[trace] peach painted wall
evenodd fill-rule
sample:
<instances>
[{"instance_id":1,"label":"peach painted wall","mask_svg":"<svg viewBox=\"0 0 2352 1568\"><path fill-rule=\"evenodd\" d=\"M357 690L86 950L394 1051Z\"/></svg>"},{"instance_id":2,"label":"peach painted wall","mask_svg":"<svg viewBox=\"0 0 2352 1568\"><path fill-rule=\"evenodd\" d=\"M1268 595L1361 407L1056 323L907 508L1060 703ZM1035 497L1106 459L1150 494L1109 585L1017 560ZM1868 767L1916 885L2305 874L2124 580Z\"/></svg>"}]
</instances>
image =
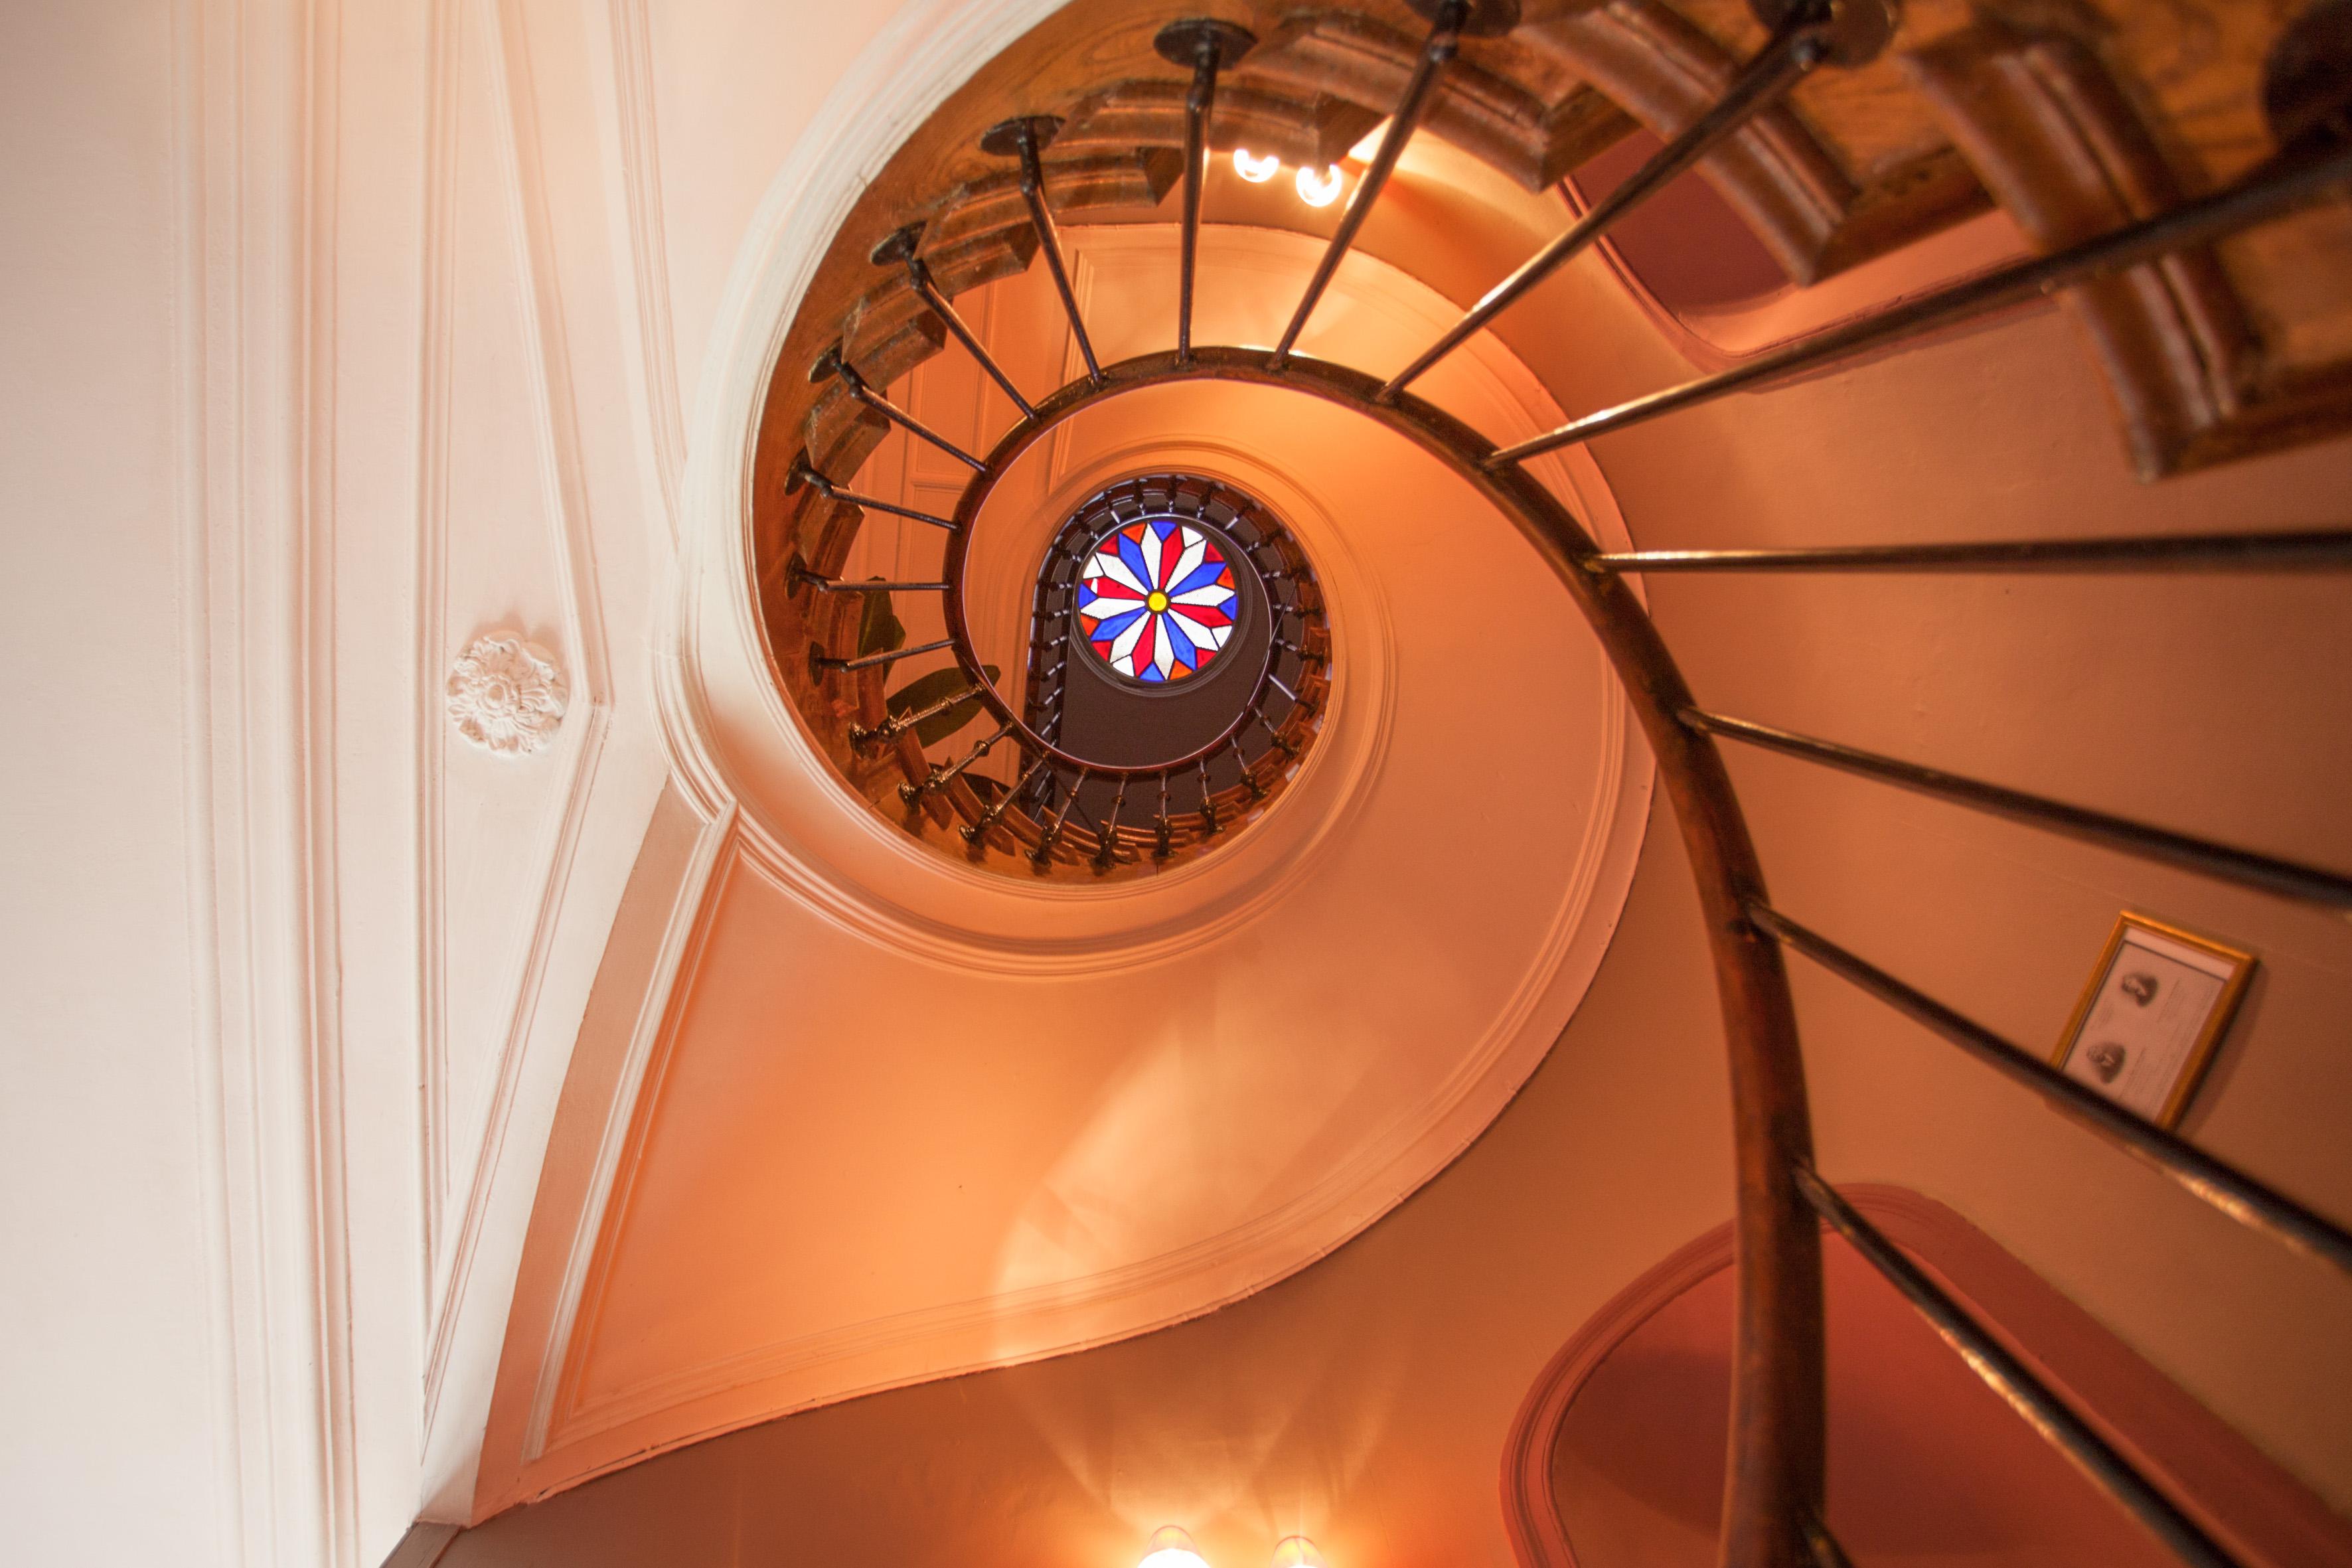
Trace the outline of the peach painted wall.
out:
<instances>
[{"instance_id":1,"label":"peach painted wall","mask_svg":"<svg viewBox=\"0 0 2352 1568\"><path fill-rule=\"evenodd\" d=\"M563 1563L584 1568L661 1561L684 1567L754 1561L1128 1568L1156 1524L1182 1521L1219 1568L1255 1568L1280 1535L1303 1530L1339 1564L1509 1564L1496 1493L1501 1439L1530 1381L1582 1318L1656 1260L1662 1234L1678 1242L1723 1217L1729 1178L1722 1075L1695 907L1677 841L1654 821L1617 941L1559 1046L1481 1142L1400 1209L1323 1262L1261 1294L1193 1322L1074 1356L857 1399L711 1440L508 1512L458 1539L446 1568Z\"/></svg>"}]
</instances>

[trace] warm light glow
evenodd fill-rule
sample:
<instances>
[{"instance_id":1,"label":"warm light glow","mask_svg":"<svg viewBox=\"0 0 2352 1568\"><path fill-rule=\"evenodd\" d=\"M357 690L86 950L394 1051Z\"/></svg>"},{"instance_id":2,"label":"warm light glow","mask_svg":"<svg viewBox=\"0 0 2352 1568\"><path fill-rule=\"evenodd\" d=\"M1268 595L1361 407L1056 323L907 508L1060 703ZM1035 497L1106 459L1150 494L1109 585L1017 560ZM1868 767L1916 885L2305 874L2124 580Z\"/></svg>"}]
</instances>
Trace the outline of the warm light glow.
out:
<instances>
[{"instance_id":1,"label":"warm light glow","mask_svg":"<svg viewBox=\"0 0 2352 1568\"><path fill-rule=\"evenodd\" d=\"M1279 157L1274 153L1256 158L1244 148L1235 147L1233 155L1234 167L1239 176L1249 183L1261 184L1271 181L1279 171L1281 163Z\"/></svg>"},{"instance_id":2,"label":"warm light glow","mask_svg":"<svg viewBox=\"0 0 2352 1568\"><path fill-rule=\"evenodd\" d=\"M1326 1568L1325 1561L1312 1541L1301 1534L1286 1538L1277 1543L1272 1558L1272 1568Z\"/></svg>"},{"instance_id":3,"label":"warm light glow","mask_svg":"<svg viewBox=\"0 0 2352 1568\"><path fill-rule=\"evenodd\" d=\"M1195 1549L1192 1538L1181 1527L1170 1525L1160 1528L1150 1537L1139 1568L1209 1568Z\"/></svg>"},{"instance_id":4,"label":"warm light glow","mask_svg":"<svg viewBox=\"0 0 2352 1568\"><path fill-rule=\"evenodd\" d=\"M1328 206L1337 200L1343 187L1344 178L1339 167L1334 163L1320 173L1303 166L1297 173L1296 186L1299 197L1308 205L1317 207Z\"/></svg>"}]
</instances>

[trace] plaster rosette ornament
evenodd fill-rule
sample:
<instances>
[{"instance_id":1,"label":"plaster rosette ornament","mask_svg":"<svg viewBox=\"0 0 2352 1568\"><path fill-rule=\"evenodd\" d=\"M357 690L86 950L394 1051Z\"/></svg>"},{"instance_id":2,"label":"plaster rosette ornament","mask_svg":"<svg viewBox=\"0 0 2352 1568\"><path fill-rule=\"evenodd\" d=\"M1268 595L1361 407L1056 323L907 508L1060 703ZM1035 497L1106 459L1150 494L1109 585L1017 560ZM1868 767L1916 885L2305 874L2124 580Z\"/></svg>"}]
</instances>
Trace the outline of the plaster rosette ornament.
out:
<instances>
[{"instance_id":1,"label":"plaster rosette ornament","mask_svg":"<svg viewBox=\"0 0 2352 1568\"><path fill-rule=\"evenodd\" d=\"M551 741L565 713L567 690L564 676L551 653L516 633L479 636L454 663L446 689L446 704L450 720L467 741L497 755L514 757L538 752Z\"/></svg>"}]
</instances>

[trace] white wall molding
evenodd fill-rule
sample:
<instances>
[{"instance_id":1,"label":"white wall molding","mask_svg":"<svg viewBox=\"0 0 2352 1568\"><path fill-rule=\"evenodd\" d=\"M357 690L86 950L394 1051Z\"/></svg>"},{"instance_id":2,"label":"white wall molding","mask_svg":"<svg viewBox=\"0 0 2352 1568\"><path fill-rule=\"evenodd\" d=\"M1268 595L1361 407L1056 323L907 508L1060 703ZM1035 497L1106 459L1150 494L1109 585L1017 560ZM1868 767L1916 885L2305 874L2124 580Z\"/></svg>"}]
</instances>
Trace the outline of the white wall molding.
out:
<instances>
[{"instance_id":1,"label":"white wall molding","mask_svg":"<svg viewBox=\"0 0 2352 1568\"><path fill-rule=\"evenodd\" d=\"M617 1192L625 1194L639 1149L630 1138L649 1079L658 1082L658 1065L674 1038L679 1008L689 994L725 876L736 854L736 813L730 807L701 826L667 919L651 980L641 1000L616 1088L607 1109L585 1198L570 1237L552 1322L541 1358L523 1438L522 1458L528 1463L542 1456L555 1415L583 1303L588 1298L599 1238Z\"/></svg>"},{"instance_id":2,"label":"white wall molding","mask_svg":"<svg viewBox=\"0 0 2352 1568\"><path fill-rule=\"evenodd\" d=\"M573 675L572 709L557 748L560 781L537 863L544 868L520 945L480 1138L459 1168L444 1145L457 1111L444 1100L428 1110L428 1143L437 1148L449 1205L428 1259L431 1297L424 1394L427 1508L439 1516L467 1512L520 1243L552 1104L584 999L584 977L568 974L557 996L551 979L566 931L599 949L611 912L602 897L578 898L575 875L590 840L604 841L590 821L608 810L642 829L635 769L624 769L610 806L599 806L613 730L612 688L569 321L566 317L526 16L516 0L465 0L440 14L448 26L478 26L490 71L497 154L521 290L522 331L542 508L550 521L566 658ZM418 651L434 658L418 675L437 687L446 628L440 622L443 584L427 584L434 626ZM436 731L419 783L427 816L437 817L443 729ZM449 1044L438 998L428 994L428 1058L446 1063ZM447 33L435 43L436 71L454 72L462 48ZM446 433L446 387L425 423ZM448 264L446 237L437 237L432 253ZM420 559L442 560L440 546L425 544ZM452 104L446 78L436 103ZM434 317L446 330L446 303Z\"/></svg>"},{"instance_id":3,"label":"white wall molding","mask_svg":"<svg viewBox=\"0 0 2352 1568\"><path fill-rule=\"evenodd\" d=\"M358 1563L334 882L332 541L337 7L333 0L185 0L174 12L180 62L184 519L179 541L188 638L185 692L197 1051L215 1280L210 1304L224 1488L236 1517L224 1521L224 1560L249 1564Z\"/></svg>"},{"instance_id":4,"label":"white wall molding","mask_svg":"<svg viewBox=\"0 0 2352 1568\"><path fill-rule=\"evenodd\" d=\"M608 56L603 76L611 98L599 118L616 248L629 261L631 289L623 326L631 352L629 387L646 469L672 547L676 543L685 459L684 415L678 382L663 202L651 23L646 0L607 0L604 28L596 34Z\"/></svg>"}]
</instances>

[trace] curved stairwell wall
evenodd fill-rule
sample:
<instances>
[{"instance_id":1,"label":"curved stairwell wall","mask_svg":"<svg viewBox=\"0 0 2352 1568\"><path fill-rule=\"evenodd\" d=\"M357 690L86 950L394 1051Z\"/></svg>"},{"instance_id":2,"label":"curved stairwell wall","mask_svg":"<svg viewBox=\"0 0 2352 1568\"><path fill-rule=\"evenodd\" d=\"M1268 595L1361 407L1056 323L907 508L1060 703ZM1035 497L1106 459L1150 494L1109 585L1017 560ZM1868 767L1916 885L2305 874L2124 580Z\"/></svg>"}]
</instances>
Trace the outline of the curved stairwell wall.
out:
<instances>
[{"instance_id":1,"label":"curved stairwell wall","mask_svg":"<svg viewBox=\"0 0 2352 1568\"><path fill-rule=\"evenodd\" d=\"M1181 1519L1214 1563L1246 1563L1291 1529L1313 1534L1335 1563L1509 1561L1494 1486L1503 1433L1529 1381L1559 1341L1618 1288L1726 1210L1729 1187L1718 1029L1679 845L1654 830L1622 921L1591 992L1534 1080L1478 1146L1388 1219L1300 1277L1196 1323L1062 1360L874 1396L694 1447L498 1519L459 1541L450 1563L731 1562L739 1552L898 1563L1125 1563L1154 1523ZM2352 847L2329 799L2352 719L2344 626L2326 585L2258 579L2096 584L1946 578L1925 583L1658 584L1653 601L1706 700L2166 820L2209 822L2246 842L2342 863ZM2352 1453L2336 1416L2352 1395L2341 1287L2198 1209L2150 1173L1796 963L1825 1171L1919 1188L1963 1212L2340 1510L2352 1506ZM2068 321L2041 309L1916 352L1603 443L1596 454L1643 546L1980 537L2325 522L2348 455L2340 443L2147 488L2130 476ZM2336 1024L2352 1004L2339 927L2323 918L1864 786L1791 778L1769 760L1737 764L1779 900L1792 911L2029 1042L2053 1037L2117 908L2138 908L2256 948L2264 974L2189 1124L2198 1140L2331 1213L2352 1208L2352 1177L2326 1108L2347 1094ZM1538 372L1642 382L1665 352L1632 311L1593 308L1521 338ZM1600 303L1602 276L1562 281Z\"/></svg>"},{"instance_id":2,"label":"curved stairwell wall","mask_svg":"<svg viewBox=\"0 0 2352 1568\"><path fill-rule=\"evenodd\" d=\"M1540 1072L1482 1143L1388 1218L1297 1279L1191 1325L1040 1365L883 1394L696 1446L506 1515L460 1542L448 1562L701 1560L822 1551L854 1561L1123 1562L1153 1523L1181 1518L1220 1563L1247 1562L1276 1535L1303 1529L1339 1563L1507 1560L1492 1483L1502 1431L1534 1371L1584 1315L1728 1204L1720 1037L1680 847L1654 831L1607 959ZM2114 582L1856 578L1829 584L1660 583L1651 602L1704 702L2330 865L2352 860L2328 792L2352 725L2343 622L2326 586L2261 578ZM2328 524L2348 455L2340 442L2142 486L2074 321L2037 308L1792 387L1716 405L1596 445L1596 469L1639 545L1828 543ZM2024 1041L2053 1037L2117 908L2137 908L2258 950L2263 977L2188 1127L2196 1140L2327 1213L2352 1211L2352 1173L2324 1114L2347 1089L2330 1022L2352 1005L2339 922L1916 802L1742 758L1734 764L1781 906ZM1963 1211L2340 1510L2352 1505L2352 1457L2332 1415L2352 1394L2342 1288L2217 1219L1869 1003L1822 984L1794 963L1825 1173L1915 1186ZM1651 388L1681 374L1673 344L1594 258L1559 276L1496 334L1558 405L1578 409ZM485 1477L481 1512L807 1398L793 1395L697 1415ZM512 1439L548 1373L521 1312L493 1432ZM667 1211L682 1226L737 1173L698 1147ZM1520 789L1484 817L1491 831L1541 845L1553 819ZM1934 238L1876 266L1889 292L1950 269ZM872 1027L854 984L815 1032ZM756 1249L746 1237L684 1237L687 1261ZM855 1193L859 1165L820 1148L808 1170ZM1461 252L1461 275L1423 277L1460 303L1486 276ZM788 1016L799 994L739 999L740 1018ZM656 1350L677 1320L651 1314L624 1342ZM804 767L795 810L834 780ZM704 1088L718 1104L742 1081L714 1069ZM573 1215L543 1213L546 1235L568 1239ZM1022 940L1011 918L987 935L1008 951ZM1444 878L1444 844L1431 834L1427 875ZM1389 234L1412 256L1411 205ZM922 1059L910 1054L898 1082L924 1087ZM748 701L750 668L723 699Z\"/></svg>"}]
</instances>

